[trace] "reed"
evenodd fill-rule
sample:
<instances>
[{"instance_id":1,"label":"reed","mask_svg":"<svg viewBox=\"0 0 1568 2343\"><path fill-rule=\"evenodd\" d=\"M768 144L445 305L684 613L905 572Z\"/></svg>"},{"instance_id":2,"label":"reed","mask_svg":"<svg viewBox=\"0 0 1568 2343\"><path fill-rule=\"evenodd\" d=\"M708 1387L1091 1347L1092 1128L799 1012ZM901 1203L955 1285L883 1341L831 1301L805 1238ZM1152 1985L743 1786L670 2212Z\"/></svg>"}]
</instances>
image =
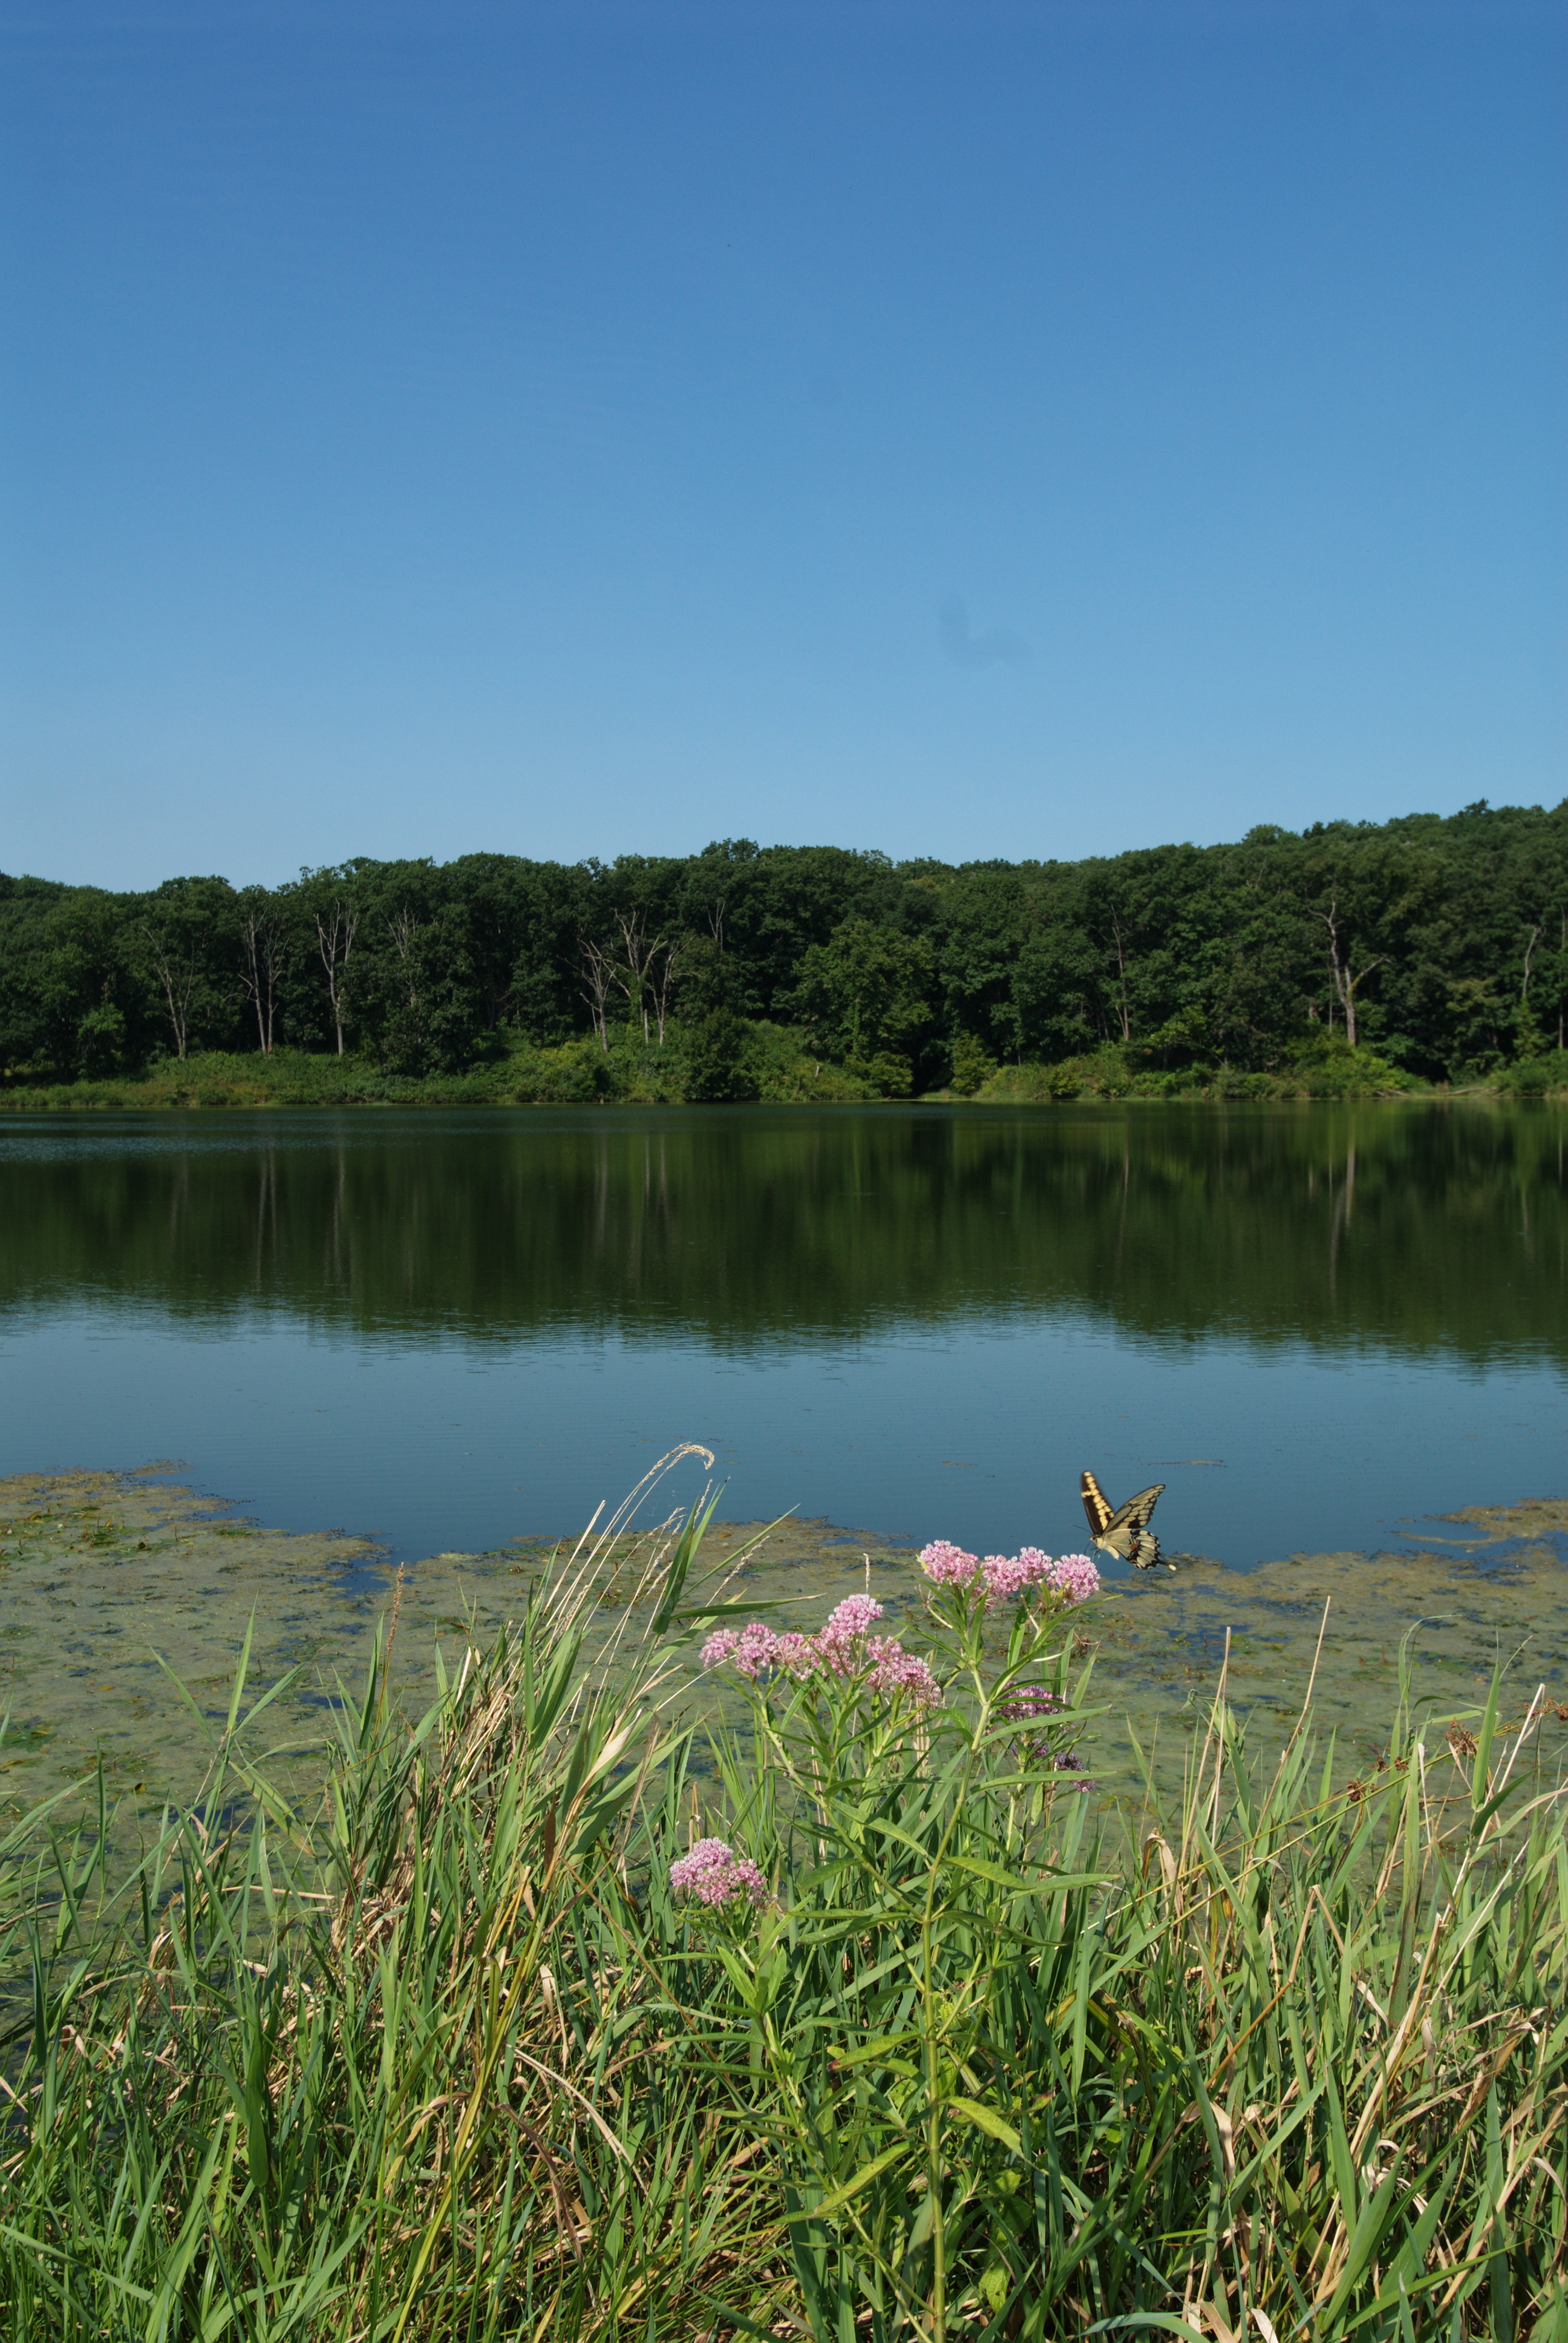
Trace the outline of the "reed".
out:
<instances>
[{"instance_id":1,"label":"reed","mask_svg":"<svg viewBox=\"0 0 1568 2343\"><path fill-rule=\"evenodd\" d=\"M972 1586L934 1588L918 1669L880 1661L863 1617L826 1661L790 1644L701 1735L690 1720L686 1640L735 1615L726 1590L689 1584L710 1499L628 1555L623 1519L561 1559L489 1649L467 1651L418 1717L391 1701L386 1648L337 1721L312 1800L285 1795L299 1760L261 1747L272 1691L252 1700L242 1668L200 1803L164 1822L127 1867L102 1792L68 1827L59 1801L0 1848L0 1973L6 1982L0 2177L0 2298L5 2333L43 2343L553 2338L1040 2338L1151 2329L1217 2338L1490 2337L1568 2343L1563 2268L1568 2176L1568 1854L1562 1796L1543 1762L1543 1697L1505 1726L1506 1684L1470 1719L1392 1718L1384 1765L1369 1782L1344 1784L1304 1723L1271 1766L1254 1765L1221 1685L1175 1813L1147 1809L1111 1844L1074 1782L1092 1679L1071 1675L1061 1594L1037 1584L999 1614Z\"/></svg>"}]
</instances>

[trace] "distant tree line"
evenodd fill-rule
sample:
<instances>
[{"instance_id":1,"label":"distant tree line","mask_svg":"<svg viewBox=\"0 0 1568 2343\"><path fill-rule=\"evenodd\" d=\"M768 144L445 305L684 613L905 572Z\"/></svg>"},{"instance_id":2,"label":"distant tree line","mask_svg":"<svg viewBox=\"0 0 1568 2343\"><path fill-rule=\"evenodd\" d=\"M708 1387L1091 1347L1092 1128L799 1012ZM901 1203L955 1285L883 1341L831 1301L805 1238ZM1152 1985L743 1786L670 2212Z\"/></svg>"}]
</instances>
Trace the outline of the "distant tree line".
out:
<instances>
[{"instance_id":1,"label":"distant tree line","mask_svg":"<svg viewBox=\"0 0 1568 2343\"><path fill-rule=\"evenodd\" d=\"M978 1086L999 1064L1054 1064L1107 1050L1165 1074L1221 1066L1260 1075L1324 1050L1358 1049L1425 1080L1468 1080L1563 1049L1568 1007L1568 799L1553 809L1472 806L1455 816L1254 830L1236 845L1167 846L1076 862L894 862L879 853L719 841L698 854L564 864L480 853L448 861L355 860L273 889L186 876L137 894L0 875L0 1068L10 1083L108 1080L200 1051L355 1053L395 1075L460 1074L526 1045L679 1053L688 1096L731 1096L743 1037L761 1024L792 1031L802 1047L884 1094Z\"/></svg>"}]
</instances>

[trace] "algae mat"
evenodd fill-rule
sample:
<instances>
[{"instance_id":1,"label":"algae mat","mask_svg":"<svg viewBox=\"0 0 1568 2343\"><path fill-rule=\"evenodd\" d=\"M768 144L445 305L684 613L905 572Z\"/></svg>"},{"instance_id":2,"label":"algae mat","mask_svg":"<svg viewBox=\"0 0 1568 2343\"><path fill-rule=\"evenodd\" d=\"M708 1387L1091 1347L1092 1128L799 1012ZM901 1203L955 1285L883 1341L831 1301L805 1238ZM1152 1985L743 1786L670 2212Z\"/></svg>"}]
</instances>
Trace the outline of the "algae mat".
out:
<instances>
[{"instance_id":1,"label":"algae mat","mask_svg":"<svg viewBox=\"0 0 1568 2343\"><path fill-rule=\"evenodd\" d=\"M297 1669L293 1687L269 1709L257 1743L287 1765L307 1765L331 1724L327 1710L363 1682L377 1617L387 1609L391 1577L370 1542L340 1534L297 1535L234 1518L218 1500L155 1478L142 1474L19 1475L0 1482L0 1709L10 1720L0 1751L0 1825L84 1774L101 1753L110 1790L152 1811L165 1795L194 1795L214 1735L222 1730L247 1624L253 1694ZM1242 1573L1187 1556L1174 1575L1112 1582L1077 1622L1081 1654L1096 1658L1084 1761L1105 1794L1132 1794L1138 1775L1134 1733L1169 1785L1226 1664L1229 1695L1251 1717L1254 1745L1278 1740L1297 1714L1322 1635L1313 1700L1317 1725L1338 1731L1347 1770L1374 1763L1396 1692L1402 1644L1417 1695L1444 1715L1479 1703L1496 1659L1510 1664L1510 1712L1522 1712L1538 1683L1546 1684L1556 1737L1568 1715L1568 1500L1467 1511L1425 1525L1407 1552L1291 1555ZM733 1591L743 1616L748 1601L786 1604L791 1624L812 1627L844 1594L869 1584L895 1627L919 1610L922 1585L912 1552L826 1523L790 1521L774 1527L743 1565ZM406 1574L397 1681L406 1701L428 1695L436 1643L485 1634L516 1612L547 1548L524 1538L493 1553L432 1556ZM709 1533L703 1563L718 1569L750 1531L726 1523Z\"/></svg>"},{"instance_id":2,"label":"algae mat","mask_svg":"<svg viewBox=\"0 0 1568 2343\"><path fill-rule=\"evenodd\" d=\"M234 1517L220 1499L155 1478L166 1466L126 1475L87 1471L0 1479L0 1715L8 1718L0 1750L0 1829L102 1760L109 1790L154 1814L164 1797L194 1795L226 1719L240 1654L249 1635L246 1707L291 1671L295 1681L268 1708L249 1749L303 1763L331 1729L327 1712L363 1687L376 1629L397 1594L398 1627L393 1683L406 1706L434 1695L436 1646L445 1644L449 1662L470 1636L482 1640L517 1613L554 1543L523 1537L490 1553L435 1554L403 1572L401 1589L373 1542L340 1533L299 1535ZM809 1624L846 1591L847 1548L861 1585L869 1555L881 1583L892 1568L900 1583L891 1603L897 1608L915 1580L912 1555L823 1524L792 1523L764 1539L735 1590L739 1596L782 1598ZM716 1524L698 1567L722 1573L733 1550L752 1536L748 1525Z\"/></svg>"}]
</instances>

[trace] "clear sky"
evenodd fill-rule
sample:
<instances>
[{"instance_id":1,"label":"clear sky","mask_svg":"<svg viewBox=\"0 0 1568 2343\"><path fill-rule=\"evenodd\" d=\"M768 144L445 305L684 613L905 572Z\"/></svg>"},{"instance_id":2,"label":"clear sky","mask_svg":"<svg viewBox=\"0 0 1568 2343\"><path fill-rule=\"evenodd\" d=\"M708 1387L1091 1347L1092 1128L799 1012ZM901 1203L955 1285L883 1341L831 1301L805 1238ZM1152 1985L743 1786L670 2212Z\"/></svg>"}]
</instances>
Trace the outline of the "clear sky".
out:
<instances>
[{"instance_id":1,"label":"clear sky","mask_svg":"<svg viewBox=\"0 0 1568 2343\"><path fill-rule=\"evenodd\" d=\"M1568 0L0 0L0 869L129 886L186 870L272 880L351 854L683 852L725 834L970 858L1065 855L1469 802L1556 802L1564 780L1564 220Z\"/></svg>"}]
</instances>

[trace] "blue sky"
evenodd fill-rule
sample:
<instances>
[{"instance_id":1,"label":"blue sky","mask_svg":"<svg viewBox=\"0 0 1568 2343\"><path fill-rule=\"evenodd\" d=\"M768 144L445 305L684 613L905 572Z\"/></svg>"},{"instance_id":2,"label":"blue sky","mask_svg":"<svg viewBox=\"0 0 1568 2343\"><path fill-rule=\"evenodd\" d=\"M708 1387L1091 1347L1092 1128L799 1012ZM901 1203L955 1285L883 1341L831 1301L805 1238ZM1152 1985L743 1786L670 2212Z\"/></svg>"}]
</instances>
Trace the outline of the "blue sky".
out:
<instances>
[{"instance_id":1,"label":"blue sky","mask_svg":"<svg viewBox=\"0 0 1568 2343\"><path fill-rule=\"evenodd\" d=\"M0 689L5 695L0 868L129 886L184 870L270 880L351 854L683 852L723 834L966 857L1065 855L1468 802L1554 802L1564 793L1564 147L1568 2L1041 0L730 0L727 6L467 0L5 0L0 9Z\"/></svg>"}]
</instances>

